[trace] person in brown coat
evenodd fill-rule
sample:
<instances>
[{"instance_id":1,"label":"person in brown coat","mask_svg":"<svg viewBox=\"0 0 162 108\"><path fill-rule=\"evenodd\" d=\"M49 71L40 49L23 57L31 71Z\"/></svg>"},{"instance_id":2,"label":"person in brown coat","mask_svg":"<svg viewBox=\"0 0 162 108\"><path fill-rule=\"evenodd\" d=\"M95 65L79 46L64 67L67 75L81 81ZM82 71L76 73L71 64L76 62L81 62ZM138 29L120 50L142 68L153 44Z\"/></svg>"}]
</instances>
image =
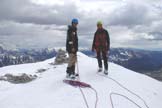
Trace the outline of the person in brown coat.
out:
<instances>
[{"instance_id":1,"label":"person in brown coat","mask_svg":"<svg viewBox=\"0 0 162 108\"><path fill-rule=\"evenodd\" d=\"M108 72L108 59L107 54L108 56L108 52L110 49L110 40L108 31L103 28L102 23L103 22L99 21L97 23L97 29L94 36L92 47L92 51L96 51L97 55L98 65L99 67L98 72L102 72L102 58L104 61L104 74L106 74L107 76Z\"/></svg>"}]
</instances>

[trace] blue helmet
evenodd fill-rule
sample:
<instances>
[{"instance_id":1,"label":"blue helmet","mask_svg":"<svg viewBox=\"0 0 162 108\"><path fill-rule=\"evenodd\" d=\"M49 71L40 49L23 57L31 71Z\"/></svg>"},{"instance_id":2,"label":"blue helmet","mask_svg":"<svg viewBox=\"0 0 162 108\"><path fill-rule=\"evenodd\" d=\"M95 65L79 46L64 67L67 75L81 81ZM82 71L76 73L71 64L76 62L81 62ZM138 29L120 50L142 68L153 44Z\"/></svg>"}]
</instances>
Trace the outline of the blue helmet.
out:
<instances>
[{"instance_id":1,"label":"blue helmet","mask_svg":"<svg viewBox=\"0 0 162 108\"><path fill-rule=\"evenodd\" d=\"M78 24L78 19L74 18L73 20L72 18L72 23Z\"/></svg>"}]
</instances>

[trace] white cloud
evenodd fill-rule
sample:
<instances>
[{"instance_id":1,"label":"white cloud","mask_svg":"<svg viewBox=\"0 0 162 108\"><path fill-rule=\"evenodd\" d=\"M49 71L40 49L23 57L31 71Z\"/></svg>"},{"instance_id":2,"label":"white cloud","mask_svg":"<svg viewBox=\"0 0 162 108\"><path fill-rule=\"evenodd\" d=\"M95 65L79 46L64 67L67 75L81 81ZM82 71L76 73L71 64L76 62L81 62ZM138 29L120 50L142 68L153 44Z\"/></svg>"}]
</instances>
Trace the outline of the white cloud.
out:
<instances>
[{"instance_id":1,"label":"white cloud","mask_svg":"<svg viewBox=\"0 0 162 108\"><path fill-rule=\"evenodd\" d=\"M65 1L63 0L31 0L31 2L39 5L46 5L50 6L55 5L64 5L65 3Z\"/></svg>"},{"instance_id":2,"label":"white cloud","mask_svg":"<svg viewBox=\"0 0 162 108\"><path fill-rule=\"evenodd\" d=\"M2 22L4 23L0 23L0 35L1 37L0 42L12 44L8 46L14 45L15 47L15 45L21 48L27 47L25 48L34 47L46 47L51 46L49 47L56 46L60 46L64 45L62 41L65 41L66 37L66 33L65 31L66 27L62 26L50 25L51 26L46 25L42 25L28 24L24 24L13 22Z\"/></svg>"},{"instance_id":3,"label":"white cloud","mask_svg":"<svg viewBox=\"0 0 162 108\"><path fill-rule=\"evenodd\" d=\"M1 0L0 9L0 42L6 45L11 44L17 47L31 47L35 46L44 47L51 46L49 47L61 46L61 47L65 45L67 25L71 23L71 19L75 17L79 19L78 31L79 37L79 41L80 47L91 47L93 36L96 29L96 23L98 20L102 20L105 28L110 32L111 46L114 47L130 47L145 48L149 46L151 48L159 48L162 46L159 42L162 38L162 31L161 33L162 25L162 5L161 0L137 0L135 1L129 0L70 0L16 0L12 1L8 0ZM11 3L13 5L7 5ZM159 44L155 44L156 41ZM140 43L137 45L135 44ZM19 9L16 8L19 7ZM19 41L19 43L16 42Z\"/></svg>"}]
</instances>

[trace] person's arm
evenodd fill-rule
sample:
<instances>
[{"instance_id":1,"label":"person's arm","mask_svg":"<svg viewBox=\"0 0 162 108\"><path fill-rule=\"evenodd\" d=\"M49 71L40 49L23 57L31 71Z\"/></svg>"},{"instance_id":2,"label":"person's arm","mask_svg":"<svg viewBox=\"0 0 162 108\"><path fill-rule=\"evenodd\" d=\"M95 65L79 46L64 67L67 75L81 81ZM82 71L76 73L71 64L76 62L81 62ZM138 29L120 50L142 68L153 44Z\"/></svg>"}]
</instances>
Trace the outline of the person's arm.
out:
<instances>
[{"instance_id":1,"label":"person's arm","mask_svg":"<svg viewBox=\"0 0 162 108\"><path fill-rule=\"evenodd\" d=\"M110 48L110 39L108 31L106 30L107 43L107 47L109 51Z\"/></svg>"},{"instance_id":2,"label":"person's arm","mask_svg":"<svg viewBox=\"0 0 162 108\"><path fill-rule=\"evenodd\" d=\"M70 28L68 28L67 33L66 46L66 51L69 52L70 52L70 48L71 40L71 32Z\"/></svg>"},{"instance_id":3,"label":"person's arm","mask_svg":"<svg viewBox=\"0 0 162 108\"><path fill-rule=\"evenodd\" d=\"M66 50L68 53L69 49L68 43L69 41L69 30L68 28L67 32L66 45Z\"/></svg>"},{"instance_id":4,"label":"person's arm","mask_svg":"<svg viewBox=\"0 0 162 108\"><path fill-rule=\"evenodd\" d=\"M78 50L78 37L76 33L76 53Z\"/></svg>"},{"instance_id":5,"label":"person's arm","mask_svg":"<svg viewBox=\"0 0 162 108\"><path fill-rule=\"evenodd\" d=\"M95 47L96 36L96 32L95 32L93 41L92 46L92 51L94 51Z\"/></svg>"}]
</instances>

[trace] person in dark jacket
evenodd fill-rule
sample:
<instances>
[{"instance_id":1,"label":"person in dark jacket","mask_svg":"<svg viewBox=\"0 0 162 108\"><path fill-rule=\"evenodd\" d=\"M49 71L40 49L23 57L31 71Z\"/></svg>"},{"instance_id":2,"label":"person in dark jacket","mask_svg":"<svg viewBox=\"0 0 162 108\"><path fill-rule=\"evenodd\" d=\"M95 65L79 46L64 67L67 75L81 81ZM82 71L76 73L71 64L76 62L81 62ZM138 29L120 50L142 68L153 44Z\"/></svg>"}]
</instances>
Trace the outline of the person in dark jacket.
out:
<instances>
[{"instance_id":1,"label":"person in dark jacket","mask_svg":"<svg viewBox=\"0 0 162 108\"><path fill-rule=\"evenodd\" d=\"M96 51L97 55L98 64L99 68L98 72L102 72L102 59L104 60L104 69L105 67L104 74L106 74L107 76L108 72L108 57L107 57L109 49L110 49L110 40L108 31L103 28L102 26L102 22L100 21L98 21L97 24L97 31L95 33L92 46L92 51ZM102 54L102 57L101 56Z\"/></svg>"},{"instance_id":2,"label":"person in dark jacket","mask_svg":"<svg viewBox=\"0 0 162 108\"><path fill-rule=\"evenodd\" d=\"M67 51L69 56L69 60L66 72L67 72L67 77L74 78L75 78L75 64L77 60L78 43L77 29L78 21L77 19L76 19L72 19L72 25L69 25L68 28L67 32L66 47L66 51Z\"/></svg>"}]
</instances>

